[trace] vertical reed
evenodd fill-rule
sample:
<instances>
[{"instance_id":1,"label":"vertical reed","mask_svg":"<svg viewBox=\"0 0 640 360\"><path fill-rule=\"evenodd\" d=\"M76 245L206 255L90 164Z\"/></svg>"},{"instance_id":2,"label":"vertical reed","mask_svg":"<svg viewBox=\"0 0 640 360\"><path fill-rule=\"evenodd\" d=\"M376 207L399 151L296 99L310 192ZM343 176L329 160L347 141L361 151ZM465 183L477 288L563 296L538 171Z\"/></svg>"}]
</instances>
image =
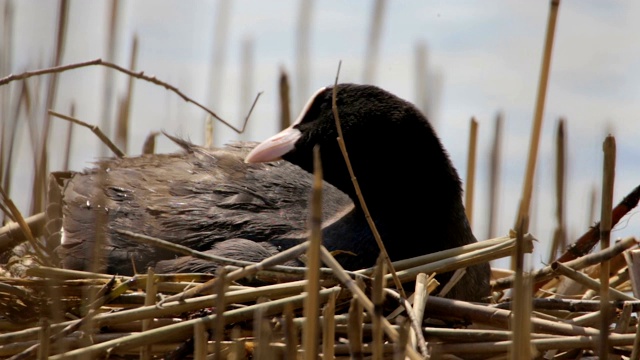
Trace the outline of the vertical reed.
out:
<instances>
[{"instance_id":1,"label":"vertical reed","mask_svg":"<svg viewBox=\"0 0 640 360\"><path fill-rule=\"evenodd\" d=\"M535 175L535 171L542 124L549 76L556 23L560 0L551 0L545 40L544 50L538 88L534 117L532 127L531 139L521 200L518 215L515 228L520 228L521 219L528 219ZM522 228L524 232L528 232L528 220Z\"/></svg>"},{"instance_id":2,"label":"vertical reed","mask_svg":"<svg viewBox=\"0 0 640 360\"><path fill-rule=\"evenodd\" d=\"M609 134L603 144L604 159L603 164L603 174L602 197L600 228L600 233L601 249L607 249L610 245L610 236L612 224L613 191L615 175L616 147L615 138ZM601 263L600 276L600 293L601 311L599 353L600 359L608 359L609 353L609 329L610 319L608 311L609 301L609 289L610 261L606 260Z\"/></svg>"},{"instance_id":3,"label":"vertical reed","mask_svg":"<svg viewBox=\"0 0 640 360\"><path fill-rule=\"evenodd\" d=\"M465 207L466 213L470 226L473 227L473 210L474 192L475 180L476 162L478 122L473 116L470 121L470 128L468 148L467 169L467 179L465 189Z\"/></svg>"}]
</instances>

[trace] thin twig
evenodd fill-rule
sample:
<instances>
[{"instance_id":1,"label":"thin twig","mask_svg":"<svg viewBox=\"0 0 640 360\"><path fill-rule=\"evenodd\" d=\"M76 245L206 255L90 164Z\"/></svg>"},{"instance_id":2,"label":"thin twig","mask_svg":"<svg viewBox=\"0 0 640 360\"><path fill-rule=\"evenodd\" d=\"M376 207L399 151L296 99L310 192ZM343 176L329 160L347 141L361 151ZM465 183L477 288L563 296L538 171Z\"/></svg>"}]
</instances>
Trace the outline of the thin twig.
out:
<instances>
[{"instance_id":1,"label":"thin twig","mask_svg":"<svg viewBox=\"0 0 640 360\"><path fill-rule=\"evenodd\" d=\"M341 61L339 61L338 68L332 93L332 109L338 134L337 140L339 145L345 162L351 178L361 207L365 215L365 217L371 229L381 254L385 260L396 287L404 298L407 297L405 293L401 282L397 275L390 258L375 224L372 219L369 211L360 189L357 179L352 168L344 140L336 101L337 97L337 88L341 65Z\"/></svg>"},{"instance_id":2,"label":"thin twig","mask_svg":"<svg viewBox=\"0 0 640 360\"><path fill-rule=\"evenodd\" d=\"M23 80L35 76L54 73L59 73L88 66L101 65L121 72L133 77L161 86L177 95L187 102L193 104L212 116L237 133L243 133L245 129L249 116L246 117L242 127L238 129L223 119L214 112L203 105L187 96L174 86L168 83L158 79L154 76L145 75L144 71L136 72L127 69L110 62L98 58L93 60L71 64L58 66L37 70L24 72L16 75L12 74L0 79L0 86L19 80Z\"/></svg>"},{"instance_id":3,"label":"thin twig","mask_svg":"<svg viewBox=\"0 0 640 360\"><path fill-rule=\"evenodd\" d=\"M108 146L111 151L119 158L125 157L127 155L122 151L103 133L99 127L94 125L90 125L78 119L65 115L59 113L52 110L48 110L49 114L71 122L85 127L91 130L104 144Z\"/></svg>"}]
</instances>

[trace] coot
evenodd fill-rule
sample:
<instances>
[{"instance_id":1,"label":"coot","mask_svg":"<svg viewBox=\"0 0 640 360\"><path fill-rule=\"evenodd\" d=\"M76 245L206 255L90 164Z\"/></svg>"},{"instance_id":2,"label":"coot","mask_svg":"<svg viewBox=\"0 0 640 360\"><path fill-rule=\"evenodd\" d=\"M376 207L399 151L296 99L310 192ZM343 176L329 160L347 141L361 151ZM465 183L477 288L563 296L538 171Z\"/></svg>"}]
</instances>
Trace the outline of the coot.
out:
<instances>
[{"instance_id":1,"label":"coot","mask_svg":"<svg viewBox=\"0 0 640 360\"><path fill-rule=\"evenodd\" d=\"M135 272L145 272L148 266L155 267L157 272L215 272L215 264L187 258L178 258L173 252L142 244L115 231L124 230L156 237L202 251L239 260L259 261L279 251L278 246L268 243L274 238L304 241L308 215L307 210L312 178L309 173L287 162L255 164L244 164L244 158L257 143L239 142L215 149L202 148L183 140L172 138L185 150L179 153L146 155L98 161L97 167L68 175L58 173L62 202L62 243L56 250L63 267L78 270L94 269L114 274L131 275ZM330 216L352 206L351 199L331 185L325 183L324 214ZM98 257L94 260L94 246L97 233L104 235L103 246L97 251Z\"/></svg>"},{"instance_id":2,"label":"coot","mask_svg":"<svg viewBox=\"0 0 640 360\"><path fill-rule=\"evenodd\" d=\"M331 250L337 250L337 258L345 268L353 270L374 265L379 251L362 211L336 140L337 136L331 105L332 88L324 88L313 95L296 122L289 128L258 145L247 143L234 143L219 149L206 149L175 139L186 151L180 154L153 155L101 161L96 168L77 174L62 183L64 240L58 250L65 268L86 269L95 263L93 256L97 214L105 214L107 221L99 229L105 236L105 244L98 252L102 261L97 269L111 273L128 274L154 266L158 272L215 271L216 264L187 257L177 257L171 252L140 244L122 236L113 230L128 230L157 237L203 251L240 260L258 261L305 240L312 167L312 149L317 143L320 147L325 180L323 212L326 222L323 228L323 243ZM344 84L338 86L337 101L346 145L364 197L392 260L404 259L476 242L467 220L462 202L460 180L443 147L427 120L413 105L377 87L366 85ZM447 296L452 298L479 301L489 295L489 265L483 264L469 267L466 274ZM439 274L438 279L444 284L452 274ZM287 265L303 265L296 260ZM286 161L269 162L281 158Z\"/></svg>"},{"instance_id":3,"label":"coot","mask_svg":"<svg viewBox=\"0 0 640 360\"><path fill-rule=\"evenodd\" d=\"M392 260L398 260L443 250L476 242L466 217L462 200L461 181L446 152L428 121L415 106L380 88L368 85L340 84L337 89L336 100L344 138L353 170L370 213ZM319 144L322 161L324 179L348 195L357 206L340 221L324 229L324 243L331 250L341 250L353 253L340 255L339 259L347 269L354 269L373 265L379 252L361 208L337 141L338 136L332 109L332 87L320 89L309 101L293 125L263 142L252 150L246 158L247 163L271 161L281 158L311 172L313 168L312 148ZM489 295L490 266L485 263L467 268L467 272L447 297L478 301ZM442 284L451 277L449 273L437 276Z\"/></svg>"}]
</instances>

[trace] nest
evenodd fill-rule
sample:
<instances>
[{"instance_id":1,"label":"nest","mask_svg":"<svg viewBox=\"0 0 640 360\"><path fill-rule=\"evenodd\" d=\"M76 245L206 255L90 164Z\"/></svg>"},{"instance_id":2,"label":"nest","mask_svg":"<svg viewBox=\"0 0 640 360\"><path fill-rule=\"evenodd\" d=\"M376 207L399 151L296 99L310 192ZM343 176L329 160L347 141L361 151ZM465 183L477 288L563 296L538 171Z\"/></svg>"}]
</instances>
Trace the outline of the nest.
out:
<instances>
[{"instance_id":1,"label":"nest","mask_svg":"<svg viewBox=\"0 0 640 360\"><path fill-rule=\"evenodd\" d=\"M564 262L557 262L533 272L503 276L492 282L494 291L489 303L483 304L446 299L429 293L438 285L428 274L463 269L470 265L512 255L516 249L531 252L533 237L512 235L479 242L475 244L393 263L398 278L403 282L416 281L414 294L406 299L395 287L381 259L376 267L353 272L344 271L328 252L310 241L254 265L244 267L222 266L218 274L141 274L131 277L67 270L39 265L42 261L28 252L12 259L9 264L24 270L24 278L2 277L0 292L1 327L0 356L18 359L49 355L52 359L75 358L201 358L219 356L234 358L292 358L315 354L324 358L405 358L458 358L471 359L504 358L513 351L523 351L531 357L550 356L575 358L595 353L602 341L600 325L604 320L608 329L607 345L610 353L632 357L638 352L637 317L631 316L640 309L640 301L630 294L633 258L636 254L637 238L619 240L612 247ZM277 265L305 251L309 262L320 258L327 267L310 271ZM601 286L598 280L603 261L610 264L607 303L600 301ZM157 239L139 237L160 247ZM501 273L494 268L494 277Z\"/></svg>"}]
</instances>

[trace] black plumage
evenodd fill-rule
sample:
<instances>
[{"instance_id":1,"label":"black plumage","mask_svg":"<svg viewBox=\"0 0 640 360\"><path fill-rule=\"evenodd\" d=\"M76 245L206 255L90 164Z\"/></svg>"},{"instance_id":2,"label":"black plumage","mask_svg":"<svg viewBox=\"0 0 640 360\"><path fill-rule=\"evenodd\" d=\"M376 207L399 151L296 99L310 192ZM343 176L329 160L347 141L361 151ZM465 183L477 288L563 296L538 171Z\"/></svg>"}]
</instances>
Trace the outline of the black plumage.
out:
<instances>
[{"instance_id":1,"label":"black plumage","mask_svg":"<svg viewBox=\"0 0 640 360\"><path fill-rule=\"evenodd\" d=\"M378 87L366 85L342 84L338 86L336 102L345 143L353 169L368 208L392 260L403 259L477 242L467 221L462 200L461 181L446 152L428 121L415 106ZM359 268L373 264L378 254L377 247L358 202L354 188L336 139L338 135L332 108L332 88L318 90L294 125L262 143L247 158L248 162L270 160L280 157L299 166L308 171L312 171L312 148L319 144L322 159L324 179L348 195L357 206L341 223L346 226L325 228L325 245L332 250L347 250L357 254L356 258L343 255L341 259L347 268ZM490 269L488 263L467 268L467 273L449 295L457 299L476 300L488 296ZM441 282L447 281L451 274L443 274L438 277ZM353 234L348 241L344 241L345 228L347 234Z\"/></svg>"}]
</instances>

